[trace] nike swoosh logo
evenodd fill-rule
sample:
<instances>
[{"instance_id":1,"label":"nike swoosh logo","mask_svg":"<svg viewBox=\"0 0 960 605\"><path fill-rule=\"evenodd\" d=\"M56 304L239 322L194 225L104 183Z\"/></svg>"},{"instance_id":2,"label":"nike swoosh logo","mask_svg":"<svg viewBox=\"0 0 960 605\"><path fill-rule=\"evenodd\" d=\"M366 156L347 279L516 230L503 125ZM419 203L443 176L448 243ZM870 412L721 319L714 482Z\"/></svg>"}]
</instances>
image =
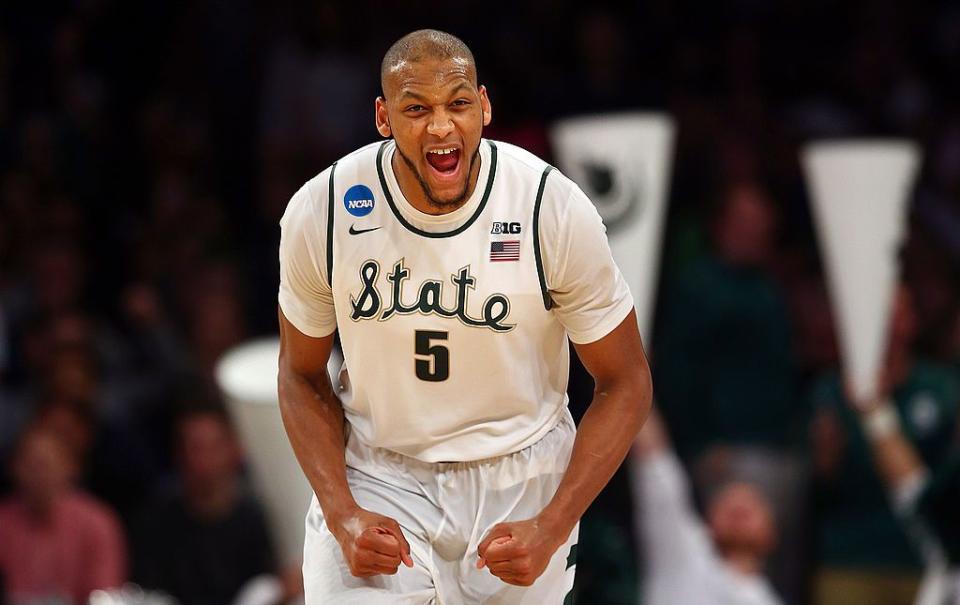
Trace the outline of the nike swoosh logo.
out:
<instances>
[{"instance_id":1,"label":"nike swoosh logo","mask_svg":"<svg viewBox=\"0 0 960 605\"><path fill-rule=\"evenodd\" d=\"M349 229L349 234L356 235L377 230L381 228L380 226L367 229L356 229L352 224Z\"/></svg>"}]
</instances>

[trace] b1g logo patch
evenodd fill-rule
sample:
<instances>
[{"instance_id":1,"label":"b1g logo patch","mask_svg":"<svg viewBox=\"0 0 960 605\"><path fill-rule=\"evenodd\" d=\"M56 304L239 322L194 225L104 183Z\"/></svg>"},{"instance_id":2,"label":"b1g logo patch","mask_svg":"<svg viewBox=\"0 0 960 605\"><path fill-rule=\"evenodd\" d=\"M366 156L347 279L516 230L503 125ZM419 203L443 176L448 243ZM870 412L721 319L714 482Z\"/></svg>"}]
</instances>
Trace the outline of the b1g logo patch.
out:
<instances>
[{"instance_id":1,"label":"b1g logo patch","mask_svg":"<svg viewBox=\"0 0 960 605\"><path fill-rule=\"evenodd\" d=\"M372 191L365 185L358 184L351 187L347 190L344 196L344 205L347 211L352 215L356 217L362 217L368 215L373 209L375 205L375 201Z\"/></svg>"},{"instance_id":2,"label":"b1g logo patch","mask_svg":"<svg viewBox=\"0 0 960 605\"><path fill-rule=\"evenodd\" d=\"M491 234L519 234L521 231L521 226L519 222L493 222L491 232Z\"/></svg>"}]
</instances>

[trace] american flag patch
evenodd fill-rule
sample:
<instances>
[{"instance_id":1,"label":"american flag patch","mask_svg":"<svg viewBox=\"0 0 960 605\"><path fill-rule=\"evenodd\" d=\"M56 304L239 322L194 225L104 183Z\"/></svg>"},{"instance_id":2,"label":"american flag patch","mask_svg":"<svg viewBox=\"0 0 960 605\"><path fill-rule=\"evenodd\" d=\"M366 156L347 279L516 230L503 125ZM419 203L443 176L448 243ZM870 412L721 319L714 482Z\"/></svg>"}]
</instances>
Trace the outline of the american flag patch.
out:
<instances>
[{"instance_id":1,"label":"american flag patch","mask_svg":"<svg viewBox=\"0 0 960 605\"><path fill-rule=\"evenodd\" d=\"M520 240L509 240L507 241L495 241L490 243L490 262L499 262L518 261L520 252Z\"/></svg>"}]
</instances>

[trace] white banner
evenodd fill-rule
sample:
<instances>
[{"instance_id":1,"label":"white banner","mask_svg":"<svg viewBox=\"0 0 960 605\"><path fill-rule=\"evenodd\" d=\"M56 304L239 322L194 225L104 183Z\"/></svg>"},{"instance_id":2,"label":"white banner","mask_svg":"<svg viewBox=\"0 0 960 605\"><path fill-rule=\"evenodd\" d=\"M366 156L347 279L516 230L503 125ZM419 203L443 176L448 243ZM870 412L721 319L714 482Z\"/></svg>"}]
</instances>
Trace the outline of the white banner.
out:
<instances>
[{"instance_id":1,"label":"white banner","mask_svg":"<svg viewBox=\"0 0 960 605\"><path fill-rule=\"evenodd\" d=\"M285 565L297 564L302 558L305 516L312 496L311 489L294 455L280 417L277 387L279 339L264 339L243 344L225 354L216 367L216 375L219 386L224 395L245 449L255 489L265 510L281 563ZM336 390L336 380L342 361L334 350L328 366Z\"/></svg>"},{"instance_id":2,"label":"white banner","mask_svg":"<svg viewBox=\"0 0 960 605\"><path fill-rule=\"evenodd\" d=\"M804 171L813 204L813 215L826 270L833 311L838 324L845 380L859 401L877 396L879 374L885 353L894 289L899 278L898 252L904 239L907 220L907 202L919 167L920 151L912 142L901 140L846 140L813 143L805 146L801 152Z\"/></svg>"},{"instance_id":3,"label":"white banner","mask_svg":"<svg viewBox=\"0 0 960 605\"><path fill-rule=\"evenodd\" d=\"M552 128L550 134L559 168L579 185L595 204L606 226L612 253L630 288L635 301L640 332L645 341L649 341L659 262L662 230L667 200L675 127L671 117L661 113L626 113L577 117L558 121Z\"/></svg>"}]
</instances>

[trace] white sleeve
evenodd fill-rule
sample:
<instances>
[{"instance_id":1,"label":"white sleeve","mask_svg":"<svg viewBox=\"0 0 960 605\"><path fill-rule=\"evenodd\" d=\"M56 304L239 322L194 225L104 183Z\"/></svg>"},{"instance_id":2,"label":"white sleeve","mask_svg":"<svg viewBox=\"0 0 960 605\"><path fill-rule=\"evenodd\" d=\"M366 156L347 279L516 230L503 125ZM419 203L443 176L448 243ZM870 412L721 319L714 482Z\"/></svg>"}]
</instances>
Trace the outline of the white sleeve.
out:
<instances>
[{"instance_id":1,"label":"white sleeve","mask_svg":"<svg viewBox=\"0 0 960 605\"><path fill-rule=\"evenodd\" d=\"M326 337L337 330L332 291L327 277L326 260L327 220L325 195L318 194L324 188L311 186L315 181L326 182L329 169L316 179L307 183L292 197L280 222L281 232L279 252L280 268L279 305L285 317L302 333L312 337Z\"/></svg>"},{"instance_id":2,"label":"white sleeve","mask_svg":"<svg viewBox=\"0 0 960 605\"><path fill-rule=\"evenodd\" d=\"M642 546L643 558L647 565L649 574L671 574L680 569L694 568L705 571L720 565L706 528L693 508L684 471L679 461L672 452L666 451L639 458L634 458L631 467L631 482L634 495L639 542Z\"/></svg>"},{"instance_id":3,"label":"white sleeve","mask_svg":"<svg viewBox=\"0 0 960 605\"><path fill-rule=\"evenodd\" d=\"M631 293L619 269L613 260L602 221L594 205L579 187L560 173L549 177L555 180L541 206L541 246L544 257L544 269L547 288L556 306L554 310L572 342L579 344L594 342L601 339L619 325L634 306Z\"/></svg>"}]
</instances>

